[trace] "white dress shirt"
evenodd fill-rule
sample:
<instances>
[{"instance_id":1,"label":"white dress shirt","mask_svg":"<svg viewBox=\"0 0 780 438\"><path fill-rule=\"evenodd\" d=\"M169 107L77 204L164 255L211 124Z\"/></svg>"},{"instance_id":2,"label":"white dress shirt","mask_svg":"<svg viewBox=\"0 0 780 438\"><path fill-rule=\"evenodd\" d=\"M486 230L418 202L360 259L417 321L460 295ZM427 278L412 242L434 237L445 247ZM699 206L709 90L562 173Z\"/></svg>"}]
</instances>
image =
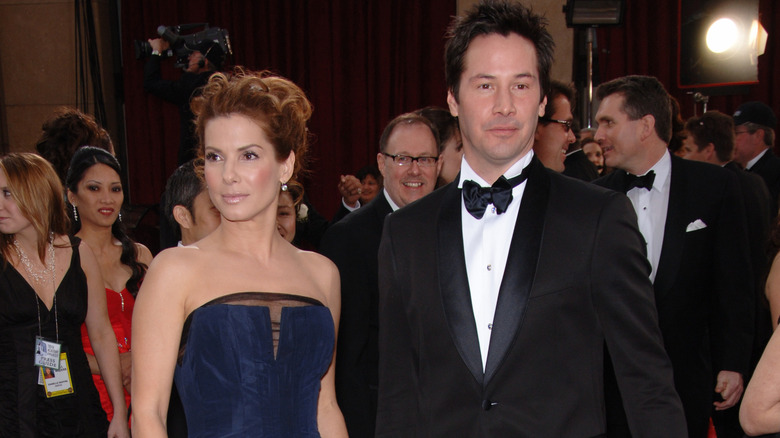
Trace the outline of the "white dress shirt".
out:
<instances>
[{"instance_id":1,"label":"white dress shirt","mask_svg":"<svg viewBox=\"0 0 780 438\"><path fill-rule=\"evenodd\" d=\"M393 201L386 189L383 189L383 194L391 207L393 212L397 211L400 207Z\"/></svg>"},{"instance_id":2,"label":"white dress shirt","mask_svg":"<svg viewBox=\"0 0 780 438\"><path fill-rule=\"evenodd\" d=\"M745 168L745 169L749 170L763 157L765 153L767 153L768 149L764 149L764 150L754 157L753 159L749 160Z\"/></svg>"},{"instance_id":3,"label":"white dress shirt","mask_svg":"<svg viewBox=\"0 0 780 438\"><path fill-rule=\"evenodd\" d=\"M644 188L633 188L626 193L633 205L637 215L639 229L645 240L647 251L647 257L650 262L652 269L650 276L652 282L655 278L662 249L665 226L668 208L671 173L671 157L667 150L659 161L647 172L654 171L655 175L652 189L648 190Z\"/></svg>"},{"instance_id":4,"label":"white dress shirt","mask_svg":"<svg viewBox=\"0 0 780 438\"><path fill-rule=\"evenodd\" d=\"M468 212L461 197L462 232L464 244L465 261L473 311L476 325L482 360L483 372L487 361L492 325L500 287L504 273L511 241L526 183L525 180L512 190L513 199L505 213L498 215L493 204L489 204L482 219L477 219ZM492 185L477 175L463 156L458 187L462 189L464 180L472 180L484 188ZM530 151L513 165L504 175L507 179L517 176L531 161L534 152Z\"/></svg>"}]
</instances>

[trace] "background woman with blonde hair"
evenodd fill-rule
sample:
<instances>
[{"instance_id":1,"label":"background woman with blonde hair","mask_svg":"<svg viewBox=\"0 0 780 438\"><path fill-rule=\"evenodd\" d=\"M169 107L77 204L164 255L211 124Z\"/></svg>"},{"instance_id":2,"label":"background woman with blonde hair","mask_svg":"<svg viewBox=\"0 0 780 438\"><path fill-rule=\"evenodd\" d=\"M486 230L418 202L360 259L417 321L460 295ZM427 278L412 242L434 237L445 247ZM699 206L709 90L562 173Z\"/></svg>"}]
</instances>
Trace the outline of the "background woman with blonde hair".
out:
<instances>
[{"instance_id":1,"label":"background woman with blonde hair","mask_svg":"<svg viewBox=\"0 0 780 438\"><path fill-rule=\"evenodd\" d=\"M69 222L65 212L62 185L51 165L39 156L27 153L5 155L0 161L0 255L3 261L0 276L0 418L0 430L4 435L29 437L62 436L96 437L129 437L117 347L107 314L105 296L98 264L91 250L76 238L68 238ZM101 408L82 346L80 327L85 322L113 404L118 413L109 425ZM44 366L54 369L44 374Z\"/></svg>"},{"instance_id":2,"label":"background woman with blonde hair","mask_svg":"<svg viewBox=\"0 0 780 438\"><path fill-rule=\"evenodd\" d=\"M186 413L189 437L234 436L346 437L343 418L336 402L334 384L334 352L340 306L338 271L333 264L319 254L298 250L277 232L277 205L280 188L295 178L301 165L295 160L306 152L308 136L306 125L312 109L301 89L288 80L264 73L239 72L234 76L214 74L200 96L193 101L201 155L205 158L204 177L212 202L221 213L221 222L217 229L194 245L163 251L152 263L138 297L133 322L134 355L133 362L134 432L146 437L165 435L165 418L173 375Z\"/></svg>"}]
</instances>

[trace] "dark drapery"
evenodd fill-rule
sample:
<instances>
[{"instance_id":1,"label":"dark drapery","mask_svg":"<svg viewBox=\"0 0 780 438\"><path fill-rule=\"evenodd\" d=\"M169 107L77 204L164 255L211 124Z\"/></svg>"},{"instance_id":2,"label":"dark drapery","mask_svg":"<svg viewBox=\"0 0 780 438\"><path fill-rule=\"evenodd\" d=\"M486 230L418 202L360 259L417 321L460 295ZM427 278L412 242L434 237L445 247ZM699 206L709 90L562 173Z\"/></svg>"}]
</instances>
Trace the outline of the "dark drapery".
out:
<instances>
[{"instance_id":1,"label":"dark drapery","mask_svg":"<svg viewBox=\"0 0 780 438\"><path fill-rule=\"evenodd\" d=\"M202 0L122 1L123 69L131 200L136 204L156 204L166 181L176 164L179 127L177 107L143 92L143 61L134 60L132 40L155 37L157 26L204 22L227 29L230 34L234 55L228 59L228 65L242 65L254 70L268 69L291 79L305 90L315 109L309 128L316 138L309 155L311 172L306 185L309 196L317 208L329 218L340 202L336 187L339 174L353 172L366 164L375 162L379 138L384 125L396 115L428 105L446 105L442 56L445 30L456 9L455 0L222 0L218 1ZM179 74L168 60L163 69L164 78L176 79Z\"/></svg>"},{"instance_id":2,"label":"dark drapery","mask_svg":"<svg viewBox=\"0 0 780 438\"><path fill-rule=\"evenodd\" d=\"M673 96L680 101L683 118L693 116L694 101L688 90L678 88L677 74L678 58L678 0L656 0L652 1L627 1L624 26L612 28L602 28L597 31L601 77L601 83L630 73L656 76ZM749 86L748 94L725 96L710 96L708 110L718 110L730 115L744 101L758 100L770 105L777 112L780 107L780 88L772 73L780 71L780 57L777 33L780 29L780 4L774 0L759 0L760 21L769 34L765 54L759 57L758 84Z\"/></svg>"}]
</instances>

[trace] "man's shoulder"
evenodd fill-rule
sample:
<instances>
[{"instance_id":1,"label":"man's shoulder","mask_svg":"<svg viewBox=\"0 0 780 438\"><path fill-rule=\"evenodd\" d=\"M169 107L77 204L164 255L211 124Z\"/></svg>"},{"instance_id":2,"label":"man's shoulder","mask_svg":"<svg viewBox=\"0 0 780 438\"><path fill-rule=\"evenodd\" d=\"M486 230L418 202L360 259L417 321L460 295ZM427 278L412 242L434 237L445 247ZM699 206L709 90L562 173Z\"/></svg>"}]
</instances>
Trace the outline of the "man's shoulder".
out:
<instances>
[{"instance_id":1,"label":"man's shoulder","mask_svg":"<svg viewBox=\"0 0 780 438\"><path fill-rule=\"evenodd\" d=\"M385 216L392 211L383 194L379 193L376 198L364 206L350 213L334 224L330 226L323 237L323 245L335 237L340 240L346 237L359 236L364 236L370 234L376 234L381 235L381 226Z\"/></svg>"}]
</instances>

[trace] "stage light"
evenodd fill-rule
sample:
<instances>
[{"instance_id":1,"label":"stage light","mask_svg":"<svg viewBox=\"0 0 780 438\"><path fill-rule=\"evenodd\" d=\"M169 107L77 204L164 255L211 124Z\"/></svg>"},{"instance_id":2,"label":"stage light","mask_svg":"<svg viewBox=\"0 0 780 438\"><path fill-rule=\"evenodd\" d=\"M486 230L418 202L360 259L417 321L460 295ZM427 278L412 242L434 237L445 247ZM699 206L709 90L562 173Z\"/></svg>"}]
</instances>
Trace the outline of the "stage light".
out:
<instances>
[{"instance_id":1,"label":"stage light","mask_svg":"<svg viewBox=\"0 0 780 438\"><path fill-rule=\"evenodd\" d=\"M681 88L720 87L756 83L758 79L758 56L762 53L766 40L766 32L758 22L758 0L742 0L738 3L731 0L702 0L694 2L680 0L680 11L679 71L678 82Z\"/></svg>"},{"instance_id":2,"label":"stage light","mask_svg":"<svg viewBox=\"0 0 780 438\"><path fill-rule=\"evenodd\" d=\"M715 53L722 53L735 46L738 33L737 25L734 21L728 18L722 18L715 21L710 27L706 35L706 43L708 48Z\"/></svg>"},{"instance_id":3,"label":"stage light","mask_svg":"<svg viewBox=\"0 0 780 438\"><path fill-rule=\"evenodd\" d=\"M621 25L625 8L625 0L568 0L563 10L566 15L566 19L567 27L582 26L594 26Z\"/></svg>"}]
</instances>

